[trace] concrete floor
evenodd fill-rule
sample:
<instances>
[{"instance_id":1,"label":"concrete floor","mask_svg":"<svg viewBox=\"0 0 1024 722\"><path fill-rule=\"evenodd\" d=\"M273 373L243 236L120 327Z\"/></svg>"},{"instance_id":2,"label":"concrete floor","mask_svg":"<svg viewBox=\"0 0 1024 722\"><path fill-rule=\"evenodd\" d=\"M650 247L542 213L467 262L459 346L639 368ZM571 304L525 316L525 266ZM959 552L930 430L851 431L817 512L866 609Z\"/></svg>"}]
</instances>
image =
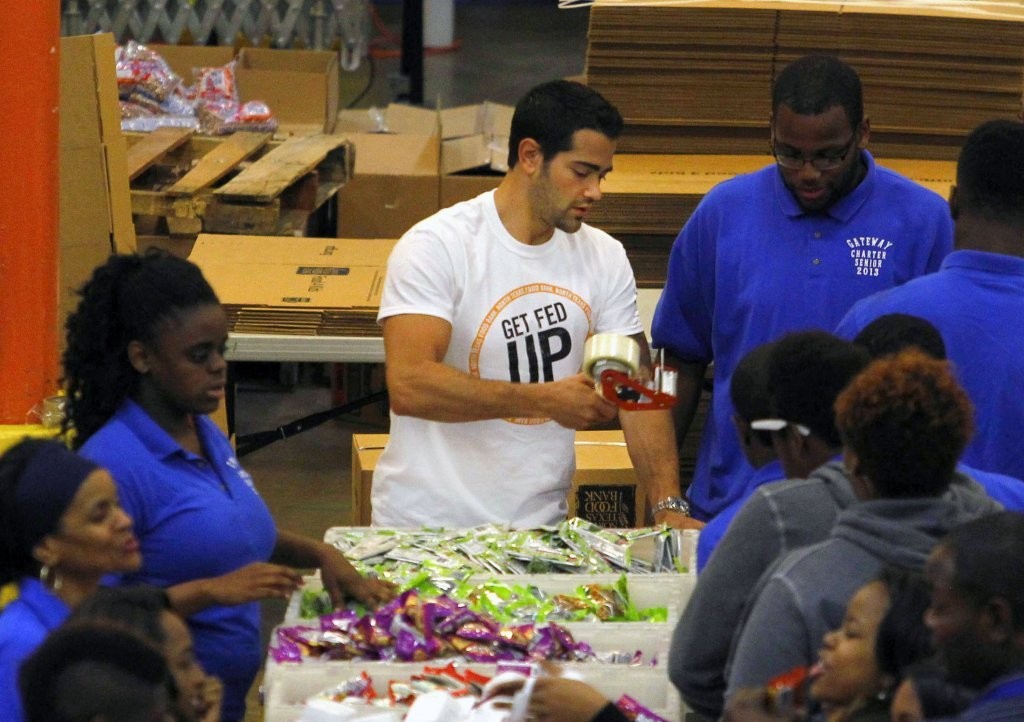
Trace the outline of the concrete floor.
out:
<instances>
[{"instance_id":1,"label":"concrete floor","mask_svg":"<svg viewBox=\"0 0 1024 722\"><path fill-rule=\"evenodd\" d=\"M431 105L436 97L444 108L488 100L512 104L533 85L554 78L581 74L584 68L588 10L558 10L556 0L496 2L478 1L457 4L454 34L458 50L427 55L424 62L424 95ZM386 421L349 417L277 442L242 459L280 527L321 539L327 527L351 525L351 433L385 433ZM328 366L305 365L281 369L274 365L239 364L235 368L239 382L236 395L236 433L242 435L273 428L333 405ZM341 100L343 107L356 99L371 79L370 87L355 107L383 106L394 99L399 63L398 58L384 58L365 62L355 72L343 74ZM395 35L400 33L401 4L382 3L377 6L382 19ZM282 619L284 604L264 604L264 628L266 634ZM251 692L247 722L262 720L257 683Z\"/></svg>"}]
</instances>

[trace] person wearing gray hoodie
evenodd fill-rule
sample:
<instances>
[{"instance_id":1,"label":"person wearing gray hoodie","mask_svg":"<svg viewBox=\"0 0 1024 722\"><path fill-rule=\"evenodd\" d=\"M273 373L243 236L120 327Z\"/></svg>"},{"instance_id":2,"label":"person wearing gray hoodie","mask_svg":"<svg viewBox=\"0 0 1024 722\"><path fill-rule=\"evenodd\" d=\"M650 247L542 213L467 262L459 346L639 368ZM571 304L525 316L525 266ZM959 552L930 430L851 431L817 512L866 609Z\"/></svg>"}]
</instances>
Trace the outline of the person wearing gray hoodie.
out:
<instances>
[{"instance_id":1,"label":"person wearing gray hoodie","mask_svg":"<svg viewBox=\"0 0 1024 722\"><path fill-rule=\"evenodd\" d=\"M810 433L769 433L787 480L758 486L733 519L699 575L696 587L673 633L669 659L669 677L691 708L712 718L721 714L726 682L724 672L732 639L747 601L759 579L780 555L826 537L838 512L856 500L837 458L842 447L834 420L833 404L839 393L870 361L866 351L827 332L814 331L789 334L774 344L767 364L766 383L772 413L805 427Z\"/></svg>"},{"instance_id":2,"label":"person wearing gray hoodie","mask_svg":"<svg viewBox=\"0 0 1024 722\"><path fill-rule=\"evenodd\" d=\"M836 423L844 446L844 463L857 502L846 505L825 541L786 554L761 581L734 644L727 669L727 698L741 688L765 684L777 675L815 662L819 643L825 632L839 625L850 595L887 563L919 570L940 537L957 525L1000 510L1000 505L981 493L971 493L954 482L956 462L970 437L973 411L965 393L956 382L947 364L913 350L874 361L836 400Z\"/></svg>"}]
</instances>

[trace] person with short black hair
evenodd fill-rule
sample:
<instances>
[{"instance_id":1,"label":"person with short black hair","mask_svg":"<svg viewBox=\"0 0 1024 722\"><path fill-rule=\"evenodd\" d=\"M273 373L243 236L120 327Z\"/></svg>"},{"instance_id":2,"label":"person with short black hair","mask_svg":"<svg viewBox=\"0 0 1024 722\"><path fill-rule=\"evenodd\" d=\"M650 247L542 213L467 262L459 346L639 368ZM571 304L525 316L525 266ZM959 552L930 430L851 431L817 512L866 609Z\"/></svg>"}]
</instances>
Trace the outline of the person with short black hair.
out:
<instances>
[{"instance_id":1,"label":"person with short black hair","mask_svg":"<svg viewBox=\"0 0 1024 722\"><path fill-rule=\"evenodd\" d=\"M17 686L17 668L47 635L65 621L71 612L96 590L105 574L136 571L142 562L130 515L122 509L114 482L108 472L52 440L26 439L9 448L0 458L0 586L14 585L18 595L0 612L0 721L17 722L22 719L22 707Z\"/></svg>"},{"instance_id":2,"label":"person with short black hair","mask_svg":"<svg viewBox=\"0 0 1024 722\"><path fill-rule=\"evenodd\" d=\"M893 695L890 710L890 715L893 722L922 722L955 716L965 709L976 695L976 691L962 685L955 684L947 680L945 671L933 655L907 667L903 679Z\"/></svg>"},{"instance_id":3,"label":"person with short black hair","mask_svg":"<svg viewBox=\"0 0 1024 722\"><path fill-rule=\"evenodd\" d=\"M52 633L24 663L19 674L20 691L24 700L26 722L173 722L172 708L173 684L167 663L160 651L138 635L113 625L94 621L69 623Z\"/></svg>"},{"instance_id":4,"label":"person with short black hair","mask_svg":"<svg viewBox=\"0 0 1024 722\"><path fill-rule=\"evenodd\" d=\"M67 322L67 341L63 359L67 398L66 432L82 455L109 468L126 508L135 520L143 555L143 568L123 578L125 583L146 583L166 588L175 610L188 620L202 666L225 683L223 720L239 720L244 716L245 698L262 661L259 599L286 598L302 583L298 568L319 567L333 600L340 605L348 595L372 605L394 595L392 586L360 575L334 546L277 528L251 477L240 464L228 439L209 417L224 400L227 370L224 356L228 333L228 317L197 265L166 253L154 251L144 254L113 255L95 270L80 292L81 300Z\"/></svg>"},{"instance_id":5,"label":"person with short black hair","mask_svg":"<svg viewBox=\"0 0 1024 722\"><path fill-rule=\"evenodd\" d=\"M635 278L621 242L584 222L591 207L601 199L601 182L610 171L623 120L617 110L594 90L575 82L556 79L533 88L517 103L512 120L508 172L496 189L436 213L407 230L390 255L378 317L383 333L391 414L390 438L374 470L371 495L373 525L389 527L447 526L468 527L492 522L527 528L564 520L575 460L574 431L619 418L644 496L655 506L654 520L692 526L679 495L677 450L670 442L672 421L667 410L623 411L594 390L594 382L582 372L585 340L595 332L628 336L638 344L640 365L650 370L648 345L638 313Z\"/></svg>"},{"instance_id":6,"label":"person with short black hair","mask_svg":"<svg viewBox=\"0 0 1024 722\"><path fill-rule=\"evenodd\" d=\"M901 313L891 313L879 317L863 328L851 341L866 349L872 358L877 358L898 353L908 348L916 348L934 359L946 359L946 348L941 334L933 324L919 317Z\"/></svg>"},{"instance_id":7,"label":"person with short black hair","mask_svg":"<svg viewBox=\"0 0 1024 722\"><path fill-rule=\"evenodd\" d=\"M782 464L783 476L751 489L750 498L736 500L740 507L699 575L693 594L673 632L669 661L669 675L689 706L712 718L721 714L726 681L725 668L734 635L743 618L744 610L760 579L782 553L825 539L840 511L856 500L840 461L841 446L832 408L837 395L870 360L862 348L822 331L791 333L774 343L765 371L769 404L765 415L751 421L751 430L766 423L774 431L766 431ZM717 517L707 525L714 531L720 523Z\"/></svg>"},{"instance_id":8,"label":"person with short black hair","mask_svg":"<svg viewBox=\"0 0 1024 722\"><path fill-rule=\"evenodd\" d=\"M742 688L766 684L772 677L813 661L815 640L839 623L842 610L853 592L887 563L920 570L940 537L956 525L994 512L1001 507L985 495L952 495L956 463L971 433L971 405L946 362L929 358L915 349L875 360L842 391L835 402L836 425L843 443L843 462L858 501L840 513L826 541L786 554L762 580L729 659L727 696Z\"/></svg>"},{"instance_id":9,"label":"person with short black hair","mask_svg":"<svg viewBox=\"0 0 1024 722\"><path fill-rule=\"evenodd\" d=\"M830 331L857 300L936 270L952 248L952 223L942 197L877 164L868 150L870 120L863 114L861 86L855 69L832 55L809 55L788 64L775 78L770 112L772 166L722 182L707 193L681 231L671 250L667 278L652 324L652 346L665 349L679 370L678 438L681 442L690 428L708 365L713 362L715 389L727 389L735 366L750 349L790 332L814 329ZM708 520L742 494L744 481L751 471L740 452L731 425L728 395L714 392L700 445L694 479L686 493L696 518Z\"/></svg>"},{"instance_id":10,"label":"person with short black hair","mask_svg":"<svg viewBox=\"0 0 1024 722\"><path fill-rule=\"evenodd\" d=\"M956 527L943 538L928 558L925 573L932 585L932 601L925 618L941 660L951 681L981 690L967 709L955 718L956 722L1007 722L1024 719L1024 514L1006 511Z\"/></svg>"},{"instance_id":11,"label":"person with short black hair","mask_svg":"<svg viewBox=\"0 0 1024 722\"><path fill-rule=\"evenodd\" d=\"M1018 402L1024 391L1024 249L1024 123L1012 120L995 120L981 124L970 133L960 152L955 186L948 202L955 224L955 251L945 259L939 272L866 298L854 305L836 328L837 334L850 339L876 317L898 311L926 319L939 330L958 377L974 404L976 432L962 459L970 467L1024 479L1024 448L1019 439L1019 429L1024 427L1024 405Z\"/></svg>"},{"instance_id":12,"label":"person with short black hair","mask_svg":"<svg viewBox=\"0 0 1024 722\"><path fill-rule=\"evenodd\" d=\"M787 478L774 447L772 432L751 429L753 421L771 416L771 400L768 367L775 344L769 343L755 348L741 360L732 376L730 386L730 398L734 407L733 421L741 449L754 471L746 481L746 488L742 496L712 518L702 530L697 541L697 572L703 571L711 555L742 505L757 487L769 482Z\"/></svg>"},{"instance_id":13,"label":"person with short black hair","mask_svg":"<svg viewBox=\"0 0 1024 722\"><path fill-rule=\"evenodd\" d=\"M139 634L162 651L167 661L176 689L174 704L175 718L181 722L220 722L223 686L219 679L205 673L195 657L191 635L185 622L172 608L166 590L148 585L102 587L77 607L70 620L100 620Z\"/></svg>"}]
</instances>

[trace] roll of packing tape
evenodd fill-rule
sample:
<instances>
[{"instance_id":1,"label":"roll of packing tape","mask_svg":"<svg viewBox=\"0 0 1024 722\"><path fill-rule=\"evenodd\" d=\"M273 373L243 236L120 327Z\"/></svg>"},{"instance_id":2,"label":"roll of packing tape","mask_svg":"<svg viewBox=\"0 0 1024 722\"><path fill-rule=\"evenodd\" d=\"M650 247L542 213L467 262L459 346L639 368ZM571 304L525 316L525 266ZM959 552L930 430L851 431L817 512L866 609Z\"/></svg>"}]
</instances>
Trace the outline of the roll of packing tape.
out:
<instances>
[{"instance_id":1,"label":"roll of packing tape","mask_svg":"<svg viewBox=\"0 0 1024 722\"><path fill-rule=\"evenodd\" d=\"M592 379L598 380L602 372L610 369L619 371L631 377L637 376L640 370L641 356L639 344L630 337L617 334L604 333L594 335L587 339L584 349L583 372Z\"/></svg>"}]
</instances>

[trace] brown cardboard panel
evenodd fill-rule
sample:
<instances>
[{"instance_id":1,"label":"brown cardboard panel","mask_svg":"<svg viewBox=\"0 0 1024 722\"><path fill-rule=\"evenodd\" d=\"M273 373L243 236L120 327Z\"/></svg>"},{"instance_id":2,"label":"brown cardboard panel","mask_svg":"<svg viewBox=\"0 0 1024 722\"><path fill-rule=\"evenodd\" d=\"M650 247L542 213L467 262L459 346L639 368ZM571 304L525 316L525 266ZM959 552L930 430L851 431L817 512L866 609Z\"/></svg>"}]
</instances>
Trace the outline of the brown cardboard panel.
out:
<instances>
[{"instance_id":1,"label":"brown cardboard panel","mask_svg":"<svg viewBox=\"0 0 1024 722\"><path fill-rule=\"evenodd\" d=\"M347 265L379 267L384 266L396 241L392 239L375 239L327 238L199 234L190 258L197 264L210 263L235 263L249 267L263 265L326 265L340 259Z\"/></svg>"},{"instance_id":2,"label":"brown cardboard panel","mask_svg":"<svg viewBox=\"0 0 1024 722\"><path fill-rule=\"evenodd\" d=\"M444 140L441 147L441 163L440 170L442 174L446 174L489 165L491 161L491 151L488 137L480 134Z\"/></svg>"},{"instance_id":3,"label":"brown cardboard panel","mask_svg":"<svg viewBox=\"0 0 1024 722\"><path fill-rule=\"evenodd\" d=\"M62 38L60 72L59 219L58 227L60 254L58 320L61 325L78 300L73 293L89 278L93 269L107 258L112 250L130 251L135 249L135 236L131 218L124 141L121 132L114 63L114 41L110 33Z\"/></svg>"},{"instance_id":4,"label":"brown cardboard panel","mask_svg":"<svg viewBox=\"0 0 1024 722\"><path fill-rule=\"evenodd\" d=\"M637 484L636 473L631 464L621 431L582 431L576 433L576 471L568 497L569 516L581 516L606 527L623 528L642 526L645 520L647 500ZM373 471L387 441L388 434L354 434L352 438L352 504L354 525L365 526L370 524L372 508L370 503Z\"/></svg>"},{"instance_id":5,"label":"brown cardboard panel","mask_svg":"<svg viewBox=\"0 0 1024 722\"><path fill-rule=\"evenodd\" d=\"M76 292L90 277L95 267L103 263L111 253L110 211L106 193L106 167L102 145L91 148L61 148L60 156L61 192L59 202L59 236L60 240L58 320L62 329L67 316L77 305L78 299Z\"/></svg>"},{"instance_id":6,"label":"brown cardboard panel","mask_svg":"<svg viewBox=\"0 0 1024 722\"><path fill-rule=\"evenodd\" d=\"M87 36L74 36L61 39L60 88L60 146L70 148L97 147L102 141L102 125L100 120L95 70L94 49L96 40Z\"/></svg>"},{"instance_id":7,"label":"brown cardboard panel","mask_svg":"<svg viewBox=\"0 0 1024 722\"><path fill-rule=\"evenodd\" d=\"M329 133L333 131L338 111L339 73L337 54L329 51L283 50L260 48L245 48L239 53L236 78L243 100L264 100L277 118L282 130L309 131Z\"/></svg>"},{"instance_id":8,"label":"brown cardboard panel","mask_svg":"<svg viewBox=\"0 0 1024 722\"><path fill-rule=\"evenodd\" d=\"M384 272L383 268L347 265L340 261L319 265L277 264L255 265L241 267L234 263L203 261L200 266L223 304L293 308L362 308L375 309L379 304Z\"/></svg>"},{"instance_id":9,"label":"brown cardboard panel","mask_svg":"<svg viewBox=\"0 0 1024 722\"><path fill-rule=\"evenodd\" d=\"M471 199L482 193L496 188L504 177L500 175L490 174L488 175L445 175L440 178L440 207L445 208L459 202Z\"/></svg>"},{"instance_id":10,"label":"brown cardboard panel","mask_svg":"<svg viewBox=\"0 0 1024 722\"><path fill-rule=\"evenodd\" d=\"M360 175L358 169L354 179L341 188L338 194L338 235L343 237L364 238L399 237L413 225L437 211L440 183L438 175Z\"/></svg>"},{"instance_id":11,"label":"brown cardboard panel","mask_svg":"<svg viewBox=\"0 0 1024 722\"><path fill-rule=\"evenodd\" d=\"M440 160L440 143L437 135L414 135L398 134L354 133L345 135L355 146L355 175L410 175L437 176Z\"/></svg>"}]
</instances>

